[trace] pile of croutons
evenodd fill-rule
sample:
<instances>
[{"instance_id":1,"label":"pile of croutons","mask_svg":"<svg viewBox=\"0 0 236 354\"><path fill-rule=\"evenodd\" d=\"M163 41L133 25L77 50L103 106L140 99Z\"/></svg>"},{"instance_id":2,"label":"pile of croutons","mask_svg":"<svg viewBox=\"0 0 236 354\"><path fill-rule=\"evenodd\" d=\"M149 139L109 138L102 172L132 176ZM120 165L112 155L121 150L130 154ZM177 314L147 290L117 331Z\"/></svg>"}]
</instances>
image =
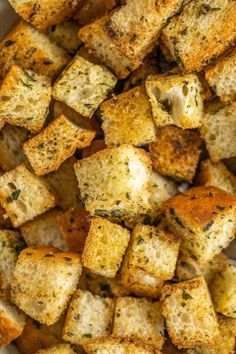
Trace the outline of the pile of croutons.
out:
<instances>
[{"instance_id":1,"label":"pile of croutons","mask_svg":"<svg viewBox=\"0 0 236 354\"><path fill-rule=\"evenodd\" d=\"M21 18L0 43L0 304L0 348L13 342L22 354L73 354L77 353L100 354L234 354L236 342L236 260L236 248L233 242L236 232L236 85L236 0L8 0Z\"/></svg>"}]
</instances>

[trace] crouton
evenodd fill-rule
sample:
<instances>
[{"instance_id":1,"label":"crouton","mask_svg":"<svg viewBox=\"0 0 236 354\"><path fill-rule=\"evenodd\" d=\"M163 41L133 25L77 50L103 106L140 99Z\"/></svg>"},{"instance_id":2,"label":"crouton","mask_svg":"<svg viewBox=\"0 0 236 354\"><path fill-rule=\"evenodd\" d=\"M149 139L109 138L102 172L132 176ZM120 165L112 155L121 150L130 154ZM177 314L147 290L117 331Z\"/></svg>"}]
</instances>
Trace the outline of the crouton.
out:
<instances>
[{"instance_id":1,"label":"crouton","mask_svg":"<svg viewBox=\"0 0 236 354\"><path fill-rule=\"evenodd\" d=\"M114 75L104 66L94 64L78 55L77 55L55 83L53 89L53 95L54 99L61 101L65 103L83 116L90 118L96 110L101 102L105 100L107 96L113 89L117 81Z\"/></svg>"},{"instance_id":2,"label":"crouton","mask_svg":"<svg viewBox=\"0 0 236 354\"><path fill-rule=\"evenodd\" d=\"M151 301L144 298L125 297L121 297L116 300L115 315L112 335L126 338L138 340L146 344L152 345L158 349L161 349L164 343L164 319L161 313L161 307L159 301Z\"/></svg>"},{"instance_id":3,"label":"crouton","mask_svg":"<svg viewBox=\"0 0 236 354\"><path fill-rule=\"evenodd\" d=\"M28 247L35 246L52 246L64 251L68 250L68 248L61 232L58 224L57 219L59 212L58 210L54 209L39 216L33 220L26 223L20 228L23 237Z\"/></svg>"},{"instance_id":4,"label":"crouton","mask_svg":"<svg viewBox=\"0 0 236 354\"><path fill-rule=\"evenodd\" d=\"M90 156L94 154L99 151L104 150L106 147L105 141L102 139L97 139L99 140L95 140L90 144L91 145L83 149L82 150L82 159Z\"/></svg>"},{"instance_id":5,"label":"crouton","mask_svg":"<svg viewBox=\"0 0 236 354\"><path fill-rule=\"evenodd\" d=\"M63 163L61 165L57 170L48 174L43 177L48 184L49 184L53 191L55 196L57 205L64 210L66 210L71 207L75 206L79 204L80 193L79 192L77 180L75 175L73 165L77 161L75 157L71 157Z\"/></svg>"},{"instance_id":6,"label":"crouton","mask_svg":"<svg viewBox=\"0 0 236 354\"><path fill-rule=\"evenodd\" d=\"M1 322L0 331L0 348L2 348L17 338L22 333L25 323L25 315L9 302L2 299L0 299L0 324Z\"/></svg>"},{"instance_id":7,"label":"crouton","mask_svg":"<svg viewBox=\"0 0 236 354\"><path fill-rule=\"evenodd\" d=\"M0 290L1 298L9 299L10 290L12 275L18 256L21 251L25 246L24 241L18 231L4 230L0 230Z\"/></svg>"},{"instance_id":8,"label":"crouton","mask_svg":"<svg viewBox=\"0 0 236 354\"><path fill-rule=\"evenodd\" d=\"M76 13L79 7L82 2L81 0L68 1L62 0L55 0L51 1L45 0L41 0L33 3L29 0L22 1L20 0L8 0L16 12L26 21L30 23L39 30L43 31L52 25L60 23L66 20L72 16Z\"/></svg>"},{"instance_id":9,"label":"crouton","mask_svg":"<svg viewBox=\"0 0 236 354\"><path fill-rule=\"evenodd\" d=\"M224 107L216 111L210 112L205 113L202 126L200 130L202 136L206 143L206 146L212 161L216 162L220 160L236 156L236 142L235 138L236 134L236 102L231 103L233 104Z\"/></svg>"},{"instance_id":10,"label":"crouton","mask_svg":"<svg viewBox=\"0 0 236 354\"><path fill-rule=\"evenodd\" d=\"M91 223L88 235L85 241L85 245L82 256L82 264L87 268L94 273L102 275L110 278L114 278L120 266L127 247L129 242L130 234L128 230L103 218L99 217L96 217L91 220Z\"/></svg>"},{"instance_id":11,"label":"crouton","mask_svg":"<svg viewBox=\"0 0 236 354\"><path fill-rule=\"evenodd\" d=\"M160 284L165 280L169 280L173 277L177 260L179 248L179 240L173 235L160 230L158 228L151 226L139 224L135 226L131 234L131 241L125 256L121 271L121 282L124 287L135 293L140 294L139 289L140 287L142 290L142 281L140 284L135 282L139 273L139 269L143 271L144 279L153 278ZM156 291L158 296L160 289L154 287L153 291Z\"/></svg>"},{"instance_id":12,"label":"crouton","mask_svg":"<svg viewBox=\"0 0 236 354\"><path fill-rule=\"evenodd\" d=\"M32 70L36 73L50 77L55 78L69 61L69 57L65 51L50 41L46 34L40 33L28 24L20 20L4 38L0 43L0 79L3 79L11 67L15 64L23 68Z\"/></svg>"},{"instance_id":13,"label":"crouton","mask_svg":"<svg viewBox=\"0 0 236 354\"><path fill-rule=\"evenodd\" d=\"M84 346L86 353L91 354L101 353L104 354L118 353L133 354L161 354L153 347L138 341L133 340L120 337L109 336L103 337L95 338L85 343Z\"/></svg>"},{"instance_id":14,"label":"crouton","mask_svg":"<svg viewBox=\"0 0 236 354\"><path fill-rule=\"evenodd\" d=\"M6 124L0 131L0 167L4 172L9 171L15 168L19 165L25 161L25 156L22 148L22 144L28 137L28 133L26 129L19 127L13 126Z\"/></svg>"},{"instance_id":15,"label":"crouton","mask_svg":"<svg viewBox=\"0 0 236 354\"><path fill-rule=\"evenodd\" d=\"M222 161L214 162L213 162L209 159L202 161L200 165L200 170L197 176L197 184L201 185L205 185L207 186L209 185L217 187L231 194L236 194L236 177L232 174L230 170L229 171Z\"/></svg>"},{"instance_id":16,"label":"crouton","mask_svg":"<svg viewBox=\"0 0 236 354\"><path fill-rule=\"evenodd\" d=\"M203 277L198 277L188 281L175 284L165 284L162 290L162 297L161 301L163 314L166 320L166 322L168 333L173 343L180 348L194 348L195 346L204 345L211 346L220 335L217 320L206 283Z\"/></svg>"},{"instance_id":17,"label":"crouton","mask_svg":"<svg viewBox=\"0 0 236 354\"><path fill-rule=\"evenodd\" d=\"M231 53L226 56L221 57L214 65L210 67L205 69L205 75L206 79L216 94L218 96L224 101L229 102L227 101L235 100L236 96L236 50L234 49Z\"/></svg>"},{"instance_id":18,"label":"crouton","mask_svg":"<svg viewBox=\"0 0 236 354\"><path fill-rule=\"evenodd\" d=\"M13 125L24 127L31 131L36 132L42 128L45 122L47 115L51 98L51 87L50 80L46 77L36 74L30 70L26 70L14 65L7 74L0 88L0 119L5 119L5 121Z\"/></svg>"},{"instance_id":19,"label":"crouton","mask_svg":"<svg viewBox=\"0 0 236 354\"><path fill-rule=\"evenodd\" d=\"M141 146L156 140L156 128L152 116L150 104L144 86L139 86L112 98L109 100L102 103L100 107L101 117L103 121L102 127L105 135L105 143L108 147L117 146L124 144L132 144L136 146Z\"/></svg>"},{"instance_id":20,"label":"crouton","mask_svg":"<svg viewBox=\"0 0 236 354\"><path fill-rule=\"evenodd\" d=\"M90 130L83 129L77 126L62 115L54 120L41 132L25 142L23 146L24 151L30 162L37 176L41 176L57 170L61 164L75 153L76 149L85 147L89 145L95 136L95 132Z\"/></svg>"},{"instance_id":21,"label":"crouton","mask_svg":"<svg viewBox=\"0 0 236 354\"><path fill-rule=\"evenodd\" d=\"M196 172L201 151L200 149L201 143L201 139L198 132L191 130L186 130L173 126L167 126L165 127L160 127L157 131L157 135L156 142L150 144L149 149L153 164L153 168L162 175L171 177L177 180L189 182L191 183Z\"/></svg>"},{"instance_id":22,"label":"crouton","mask_svg":"<svg viewBox=\"0 0 236 354\"><path fill-rule=\"evenodd\" d=\"M68 344L58 344L56 345L46 349L39 350L36 354L74 354L78 353Z\"/></svg>"},{"instance_id":23,"label":"crouton","mask_svg":"<svg viewBox=\"0 0 236 354\"><path fill-rule=\"evenodd\" d=\"M193 128L197 128L202 124L203 104L201 96L201 86L200 82L195 74L181 75L177 74L171 75L166 74L160 75L150 75L147 79L146 84L146 88L152 108L153 117L156 125L159 126L163 126L173 124L184 129Z\"/></svg>"},{"instance_id":24,"label":"crouton","mask_svg":"<svg viewBox=\"0 0 236 354\"><path fill-rule=\"evenodd\" d=\"M116 0L85 0L82 6L74 17L75 20L79 22L79 24L83 25L83 26L89 23L95 19L97 19L109 13L109 11L113 9L116 5Z\"/></svg>"},{"instance_id":25,"label":"crouton","mask_svg":"<svg viewBox=\"0 0 236 354\"><path fill-rule=\"evenodd\" d=\"M224 315L229 317L236 318L236 267L233 265L229 265L219 273L215 278L211 286L211 293L213 301L216 311Z\"/></svg>"},{"instance_id":26,"label":"crouton","mask_svg":"<svg viewBox=\"0 0 236 354\"><path fill-rule=\"evenodd\" d=\"M170 20L169 24L164 28L162 38L166 46L177 63L179 64L180 68L186 72L199 71L206 65L210 63L231 46L235 40L235 17L236 7L235 3L230 0L194 0L187 3L182 12L178 15Z\"/></svg>"},{"instance_id":27,"label":"crouton","mask_svg":"<svg viewBox=\"0 0 236 354\"><path fill-rule=\"evenodd\" d=\"M11 301L24 311L29 316L43 324L51 325L58 321L60 316L64 311L71 296L76 289L80 274L82 269L79 254L67 252L62 252L55 248L51 247L41 247L35 248L29 247L22 251L18 259L16 266L14 270L11 288Z\"/></svg>"},{"instance_id":28,"label":"crouton","mask_svg":"<svg viewBox=\"0 0 236 354\"><path fill-rule=\"evenodd\" d=\"M55 205L55 197L49 189L48 185L46 185L44 181L40 180L31 172L27 169L25 165L19 165L19 166L0 177L0 201L3 208L4 208L14 227L18 227L28 221L54 207Z\"/></svg>"},{"instance_id":29,"label":"crouton","mask_svg":"<svg viewBox=\"0 0 236 354\"><path fill-rule=\"evenodd\" d=\"M213 259L214 256L220 253L222 249L226 248L235 236L236 220L236 198L226 192L215 187L210 186L208 187L197 187L189 189L187 192L180 194L170 199L164 203L165 209L165 213L167 222L175 234L179 236L182 241L182 250L189 253L192 258L199 264L203 264Z\"/></svg>"},{"instance_id":30,"label":"crouton","mask_svg":"<svg viewBox=\"0 0 236 354\"><path fill-rule=\"evenodd\" d=\"M77 290L69 306L63 331L63 339L72 343L77 344L82 344L92 338L104 335L109 335L111 331L112 321L113 321L114 303L113 299L105 298L101 297L97 295L94 295L88 291Z\"/></svg>"}]
</instances>

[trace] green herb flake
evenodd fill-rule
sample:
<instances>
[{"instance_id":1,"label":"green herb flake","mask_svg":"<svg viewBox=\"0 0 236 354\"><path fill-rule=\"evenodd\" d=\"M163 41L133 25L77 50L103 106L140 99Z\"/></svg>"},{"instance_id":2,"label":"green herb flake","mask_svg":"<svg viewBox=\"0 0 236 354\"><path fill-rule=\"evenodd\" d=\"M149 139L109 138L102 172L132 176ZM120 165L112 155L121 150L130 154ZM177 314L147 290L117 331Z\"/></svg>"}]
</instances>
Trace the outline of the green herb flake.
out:
<instances>
[{"instance_id":1,"label":"green herb flake","mask_svg":"<svg viewBox=\"0 0 236 354\"><path fill-rule=\"evenodd\" d=\"M214 221L210 221L203 229L203 231L208 231L214 223Z\"/></svg>"},{"instance_id":2,"label":"green herb flake","mask_svg":"<svg viewBox=\"0 0 236 354\"><path fill-rule=\"evenodd\" d=\"M92 338L92 334L88 333L87 334L83 334L82 337L87 338Z\"/></svg>"},{"instance_id":3,"label":"green herb flake","mask_svg":"<svg viewBox=\"0 0 236 354\"><path fill-rule=\"evenodd\" d=\"M191 295L184 290L183 289L182 297L184 300L188 300L193 299Z\"/></svg>"},{"instance_id":4,"label":"green herb flake","mask_svg":"<svg viewBox=\"0 0 236 354\"><path fill-rule=\"evenodd\" d=\"M186 84L184 84L182 88L183 95L186 96L188 95L188 88Z\"/></svg>"},{"instance_id":5,"label":"green herb flake","mask_svg":"<svg viewBox=\"0 0 236 354\"><path fill-rule=\"evenodd\" d=\"M144 243L145 242L141 236L138 236L137 240L137 244L140 245Z\"/></svg>"},{"instance_id":6,"label":"green herb flake","mask_svg":"<svg viewBox=\"0 0 236 354\"><path fill-rule=\"evenodd\" d=\"M33 87L32 85L26 82L21 79L20 80L23 85L24 86L30 89L34 88Z\"/></svg>"},{"instance_id":7,"label":"green herb flake","mask_svg":"<svg viewBox=\"0 0 236 354\"><path fill-rule=\"evenodd\" d=\"M38 143L38 147L39 149L43 149L44 147L44 143L40 143L39 145Z\"/></svg>"},{"instance_id":8,"label":"green herb flake","mask_svg":"<svg viewBox=\"0 0 236 354\"><path fill-rule=\"evenodd\" d=\"M19 197L21 192L18 188L18 190L13 191L11 195L11 197L10 195L7 199L7 202L10 203L17 200Z\"/></svg>"}]
</instances>

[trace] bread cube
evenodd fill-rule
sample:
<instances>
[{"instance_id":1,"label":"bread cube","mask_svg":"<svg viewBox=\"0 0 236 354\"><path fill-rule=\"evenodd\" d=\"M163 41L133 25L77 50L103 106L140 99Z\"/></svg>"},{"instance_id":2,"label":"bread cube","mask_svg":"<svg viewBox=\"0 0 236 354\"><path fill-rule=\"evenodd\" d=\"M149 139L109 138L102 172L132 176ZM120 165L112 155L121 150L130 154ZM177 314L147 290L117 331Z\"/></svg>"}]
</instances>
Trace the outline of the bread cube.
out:
<instances>
[{"instance_id":1,"label":"bread cube","mask_svg":"<svg viewBox=\"0 0 236 354\"><path fill-rule=\"evenodd\" d=\"M83 148L90 144L95 136L95 131L87 130L82 129L71 122L63 115L54 120L41 132L25 142L23 146L24 151L30 162L37 176L45 175L58 169L63 162L74 154L77 148Z\"/></svg>"},{"instance_id":2,"label":"bread cube","mask_svg":"<svg viewBox=\"0 0 236 354\"><path fill-rule=\"evenodd\" d=\"M165 213L167 222L174 233L179 236L182 241L182 251L189 253L192 258L199 264L203 264L213 259L214 256L220 253L222 249L226 248L235 236L236 222L236 198L224 191L212 186L207 187L198 187L192 188L187 191L172 198L165 202Z\"/></svg>"},{"instance_id":3,"label":"bread cube","mask_svg":"<svg viewBox=\"0 0 236 354\"><path fill-rule=\"evenodd\" d=\"M102 103L100 107L101 117L103 121L102 127L105 135L105 143L108 147L117 146L124 144L132 144L137 146L141 146L156 140L156 128L152 116L150 104L144 86L139 86L112 98L109 100Z\"/></svg>"},{"instance_id":4,"label":"bread cube","mask_svg":"<svg viewBox=\"0 0 236 354\"><path fill-rule=\"evenodd\" d=\"M225 159L236 156L236 142L235 138L236 132L236 102L234 102L230 105L226 106L221 109L214 111L205 113L202 126L200 130L202 136L206 143L206 146L212 161L216 162L222 159Z\"/></svg>"},{"instance_id":5,"label":"bread cube","mask_svg":"<svg viewBox=\"0 0 236 354\"><path fill-rule=\"evenodd\" d=\"M11 67L15 64L23 68L32 70L36 73L50 77L55 78L69 61L69 57L65 51L49 40L48 36L39 32L24 21L21 21L16 23L16 24L0 43L0 79L3 79Z\"/></svg>"},{"instance_id":6,"label":"bread cube","mask_svg":"<svg viewBox=\"0 0 236 354\"><path fill-rule=\"evenodd\" d=\"M48 112L51 96L51 84L49 78L36 74L30 70L26 70L14 65L7 74L0 88L0 119L5 119L5 121L13 125L24 127L31 131L36 132L42 128L45 122Z\"/></svg>"},{"instance_id":7,"label":"bread cube","mask_svg":"<svg viewBox=\"0 0 236 354\"><path fill-rule=\"evenodd\" d=\"M175 61L179 64L180 68L186 72L199 71L206 65L212 62L232 45L235 39L235 19L236 7L235 3L229 0L194 0L187 3L180 15L173 17L163 31L163 40L166 46L169 50Z\"/></svg>"},{"instance_id":8,"label":"bread cube","mask_svg":"<svg viewBox=\"0 0 236 354\"><path fill-rule=\"evenodd\" d=\"M217 60L216 63L205 70L205 75L206 79L216 94L218 96L224 101L229 102L235 100L236 96L236 86L235 82L236 80L236 50L234 49L231 53L224 56Z\"/></svg>"},{"instance_id":9,"label":"bread cube","mask_svg":"<svg viewBox=\"0 0 236 354\"><path fill-rule=\"evenodd\" d=\"M157 141L149 145L149 149L153 163L153 168L162 175L171 177L173 178L191 183L196 172L201 151L200 149L201 143L201 139L198 132L191 130L186 130L173 126L167 126L157 129Z\"/></svg>"},{"instance_id":10,"label":"bread cube","mask_svg":"<svg viewBox=\"0 0 236 354\"><path fill-rule=\"evenodd\" d=\"M87 354L93 354L99 353L103 354L118 353L135 354L161 354L153 347L138 341L133 340L125 339L121 337L107 336L108 337L103 337L95 338L90 341L87 341L84 345Z\"/></svg>"},{"instance_id":11,"label":"bread cube","mask_svg":"<svg viewBox=\"0 0 236 354\"><path fill-rule=\"evenodd\" d=\"M30 220L52 208L55 206L55 198L48 186L45 182L39 179L22 164L0 177L0 201L3 208L4 208L14 227L18 227Z\"/></svg>"},{"instance_id":12,"label":"bread cube","mask_svg":"<svg viewBox=\"0 0 236 354\"><path fill-rule=\"evenodd\" d=\"M13 272L19 254L24 247L25 249L25 244L23 239L18 231L6 230L0 230L0 290L1 298L9 299L12 276Z\"/></svg>"},{"instance_id":13,"label":"bread cube","mask_svg":"<svg viewBox=\"0 0 236 354\"><path fill-rule=\"evenodd\" d=\"M188 281L175 284L165 284L162 290L162 297L161 301L163 314L166 320L166 322L168 333L173 343L180 348L192 348L203 345L211 346L220 335L217 320L206 283L203 277L198 277Z\"/></svg>"},{"instance_id":14,"label":"bread cube","mask_svg":"<svg viewBox=\"0 0 236 354\"><path fill-rule=\"evenodd\" d=\"M115 315L113 329L113 335L126 338L138 340L146 344L152 345L158 349L161 349L164 343L164 339L163 335L164 331L164 319L161 313L161 307L159 301L151 301L144 298L125 297L121 297L116 300Z\"/></svg>"},{"instance_id":15,"label":"bread cube","mask_svg":"<svg viewBox=\"0 0 236 354\"><path fill-rule=\"evenodd\" d=\"M83 116L90 118L99 106L101 102L105 100L107 96L113 89L117 81L114 75L104 66L94 64L78 55L77 55L55 83L53 89L53 95L54 99L61 101L65 103Z\"/></svg>"},{"instance_id":16,"label":"bread cube","mask_svg":"<svg viewBox=\"0 0 236 354\"><path fill-rule=\"evenodd\" d=\"M25 323L25 315L20 311L13 305L10 302L0 299L0 320L1 324L0 331L0 348L2 348L14 340L18 337L19 337L23 330Z\"/></svg>"},{"instance_id":17,"label":"bread cube","mask_svg":"<svg viewBox=\"0 0 236 354\"><path fill-rule=\"evenodd\" d=\"M54 346L46 349L39 350L36 354L76 354L77 352L76 350L72 348L69 344L58 344Z\"/></svg>"},{"instance_id":18,"label":"bread cube","mask_svg":"<svg viewBox=\"0 0 236 354\"><path fill-rule=\"evenodd\" d=\"M216 311L224 315L229 317L236 318L236 267L233 265L229 265L219 273L215 278L211 286L211 293L213 301Z\"/></svg>"},{"instance_id":19,"label":"bread cube","mask_svg":"<svg viewBox=\"0 0 236 354\"><path fill-rule=\"evenodd\" d=\"M79 7L82 1L78 0L68 2L64 0L41 0L33 3L29 0L22 1L20 0L8 0L16 12L25 20L29 22L40 31L44 31L45 30L52 25L60 23L66 20L75 14Z\"/></svg>"},{"instance_id":20,"label":"bread cube","mask_svg":"<svg viewBox=\"0 0 236 354\"><path fill-rule=\"evenodd\" d=\"M204 185L208 186L209 185L214 186L223 190L231 194L236 194L236 178L232 173L231 171L227 169L223 162L219 161L217 162L213 162L209 159L202 161L200 165L200 170L197 176L197 183L200 185Z\"/></svg>"},{"instance_id":21,"label":"bread cube","mask_svg":"<svg viewBox=\"0 0 236 354\"><path fill-rule=\"evenodd\" d=\"M101 297L97 295L94 295L88 291L77 290L69 306L63 331L63 339L67 341L78 345L84 343L92 338L104 335L110 335L112 325L114 308L114 302L112 299Z\"/></svg>"},{"instance_id":22,"label":"bread cube","mask_svg":"<svg viewBox=\"0 0 236 354\"><path fill-rule=\"evenodd\" d=\"M91 220L91 223L88 235L85 242L85 245L82 256L82 264L87 268L94 273L102 275L110 278L114 278L120 266L127 247L130 239L130 234L128 230L103 218L99 217L96 217Z\"/></svg>"},{"instance_id":23,"label":"bread cube","mask_svg":"<svg viewBox=\"0 0 236 354\"><path fill-rule=\"evenodd\" d=\"M29 316L43 324L51 325L58 321L60 316L64 311L71 296L76 289L80 274L82 269L79 254L67 252L62 252L55 248L51 247L41 247L35 248L29 247L22 251L18 259L13 275L11 287L11 301L21 309Z\"/></svg>"},{"instance_id":24,"label":"bread cube","mask_svg":"<svg viewBox=\"0 0 236 354\"><path fill-rule=\"evenodd\" d=\"M95 19L99 18L109 13L110 10L116 6L116 0L85 0L82 5L78 12L74 17L75 20L79 22L83 26L89 23Z\"/></svg>"},{"instance_id":25,"label":"bread cube","mask_svg":"<svg viewBox=\"0 0 236 354\"><path fill-rule=\"evenodd\" d=\"M202 124L203 104L201 96L201 86L200 82L195 74L183 75L176 74L174 75L156 75L150 75L146 82L146 88L152 108L153 117L157 126L163 126L172 124L184 129L193 128L197 128Z\"/></svg>"}]
</instances>

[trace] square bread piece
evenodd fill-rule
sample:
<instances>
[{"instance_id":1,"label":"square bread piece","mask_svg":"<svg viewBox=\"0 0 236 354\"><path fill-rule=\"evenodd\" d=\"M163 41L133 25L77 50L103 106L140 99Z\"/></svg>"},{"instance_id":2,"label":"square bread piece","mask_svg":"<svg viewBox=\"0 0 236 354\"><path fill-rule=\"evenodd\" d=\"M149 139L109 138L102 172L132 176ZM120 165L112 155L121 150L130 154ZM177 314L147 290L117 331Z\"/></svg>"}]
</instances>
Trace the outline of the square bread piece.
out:
<instances>
[{"instance_id":1,"label":"square bread piece","mask_svg":"<svg viewBox=\"0 0 236 354\"><path fill-rule=\"evenodd\" d=\"M161 313L161 307L159 301L153 301L143 298L125 297L121 297L116 299L115 315L113 329L113 335L130 339L138 340L146 344L152 345L158 349L161 349L163 345L165 340L163 335L164 331L164 319Z\"/></svg>"},{"instance_id":2,"label":"square bread piece","mask_svg":"<svg viewBox=\"0 0 236 354\"><path fill-rule=\"evenodd\" d=\"M217 95L222 99L220 100L226 101L226 102L235 100L236 96L236 48L232 52L222 57L216 61L216 63L205 70L205 77L209 84Z\"/></svg>"},{"instance_id":3,"label":"square bread piece","mask_svg":"<svg viewBox=\"0 0 236 354\"><path fill-rule=\"evenodd\" d=\"M132 89L110 99L102 103L100 107L101 117L103 122L102 126L105 136L105 142L108 147L117 146L123 144L132 144L136 146L141 146L156 140L156 128L152 116L151 108L145 88L144 86L139 86Z\"/></svg>"},{"instance_id":4,"label":"square bread piece","mask_svg":"<svg viewBox=\"0 0 236 354\"><path fill-rule=\"evenodd\" d=\"M51 26L62 22L73 16L77 11L81 4L82 0L75 0L71 1L61 0L42 0L38 1L24 0L8 0L16 12L26 21L30 23L40 31L44 31Z\"/></svg>"},{"instance_id":5,"label":"square bread piece","mask_svg":"<svg viewBox=\"0 0 236 354\"><path fill-rule=\"evenodd\" d=\"M152 108L153 117L156 125L159 126L163 126L172 124L184 129L193 128L197 128L201 125L203 112L203 103L201 95L201 84L198 78L195 74L182 75L176 74L172 75L164 74L162 75L158 74L156 75L150 75L146 81L146 88Z\"/></svg>"},{"instance_id":6,"label":"square bread piece","mask_svg":"<svg viewBox=\"0 0 236 354\"><path fill-rule=\"evenodd\" d=\"M52 208L55 206L55 198L48 186L45 182L41 180L28 170L25 165L19 165L18 167L6 173L0 177L0 201L3 208L4 208L14 227L18 227L30 220Z\"/></svg>"},{"instance_id":7,"label":"square bread piece","mask_svg":"<svg viewBox=\"0 0 236 354\"><path fill-rule=\"evenodd\" d=\"M91 130L86 130L79 127L62 115L50 122L48 126L41 131L41 132L25 142L23 146L24 151L30 162L37 176L41 176L57 170L63 162L74 154L77 148L80 149L89 145L95 136L95 132Z\"/></svg>"},{"instance_id":8,"label":"square bread piece","mask_svg":"<svg viewBox=\"0 0 236 354\"><path fill-rule=\"evenodd\" d=\"M83 116L90 118L96 110L100 104L100 103L104 101L109 93L112 92L117 81L115 77L105 66L96 64L89 61L78 55L72 60L72 61L55 83L53 89L53 95L54 99L61 101L65 103Z\"/></svg>"},{"instance_id":9,"label":"square bread piece","mask_svg":"<svg viewBox=\"0 0 236 354\"><path fill-rule=\"evenodd\" d=\"M2 299L0 299L0 324L1 322L0 331L0 348L4 347L11 342L21 335L22 332L25 324L25 316L17 307L13 305L9 302Z\"/></svg>"},{"instance_id":10,"label":"square bread piece","mask_svg":"<svg viewBox=\"0 0 236 354\"><path fill-rule=\"evenodd\" d=\"M88 291L77 290L73 297L68 310L63 331L63 339L74 344L81 345L92 338L105 335L110 335L112 328L113 317L114 311L114 300L108 298L95 295Z\"/></svg>"},{"instance_id":11,"label":"square bread piece","mask_svg":"<svg viewBox=\"0 0 236 354\"><path fill-rule=\"evenodd\" d=\"M43 324L51 325L58 321L61 315L65 310L69 301L77 286L82 269L79 255L71 252L62 252L55 248L51 247L36 247L38 248L29 247L21 252L14 270L11 289L11 301L21 309L29 316Z\"/></svg>"},{"instance_id":12,"label":"square bread piece","mask_svg":"<svg viewBox=\"0 0 236 354\"><path fill-rule=\"evenodd\" d=\"M214 162L236 156L236 138L235 140L236 132L236 102L232 102L231 104L226 106L221 109L214 111L205 113L203 119L203 123L200 129L201 134L206 143L206 146L210 156L211 160Z\"/></svg>"},{"instance_id":13,"label":"square bread piece","mask_svg":"<svg viewBox=\"0 0 236 354\"><path fill-rule=\"evenodd\" d=\"M193 348L196 346L203 345L212 346L220 335L218 325L217 319L208 289L205 281L203 277L198 277L188 281L175 284L165 284L162 290L162 297L161 301L163 314L166 320L166 322L168 333L173 343L180 348Z\"/></svg>"},{"instance_id":14,"label":"square bread piece","mask_svg":"<svg viewBox=\"0 0 236 354\"><path fill-rule=\"evenodd\" d=\"M167 47L175 61L179 64L180 68L186 72L199 71L206 65L210 63L231 46L236 38L235 27L235 23L236 5L234 1L228 0L193 0L188 3L180 14L170 20L169 24L164 28L162 38L166 47Z\"/></svg>"},{"instance_id":15,"label":"square bread piece","mask_svg":"<svg viewBox=\"0 0 236 354\"><path fill-rule=\"evenodd\" d=\"M126 214L143 214L150 206L149 200L151 193L149 185L149 181L151 174L151 161L148 155L144 150L133 147L129 145L121 145L120 147L112 148L107 148L79 161L75 165L75 171L78 181L82 199L87 210L93 214L99 214L102 216L108 215L120 219Z\"/></svg>"},{"instance_id":16,"label":"square bread piece","mask_svg":"<svg viewBox=\"0 0 236 354\"><path fill-rule=\"evenodd\" d=\"M170 199L164 203L165 209L166 220L173 232L180 237L182 241L181 245L183 251L189 253L192 258L199 264L206 263L228 246L235 236L236 226L236 197L233 196L222 190L212 186L195 187L190 189L186 192L178 195Z\"/></svg>"},{"instance_id":17,"label":"square bread piece","mask_svg":"<svg viewBox=\"0 0 236 354\"><path fill-rule=\"evenodd\" d=\"M43 126L47 117L49 106L51 99L51 83L49 78L37 74L30 70L23 69L15 65L14 65L7 74L0 88L0 119L3 119L10 124L23 127L33 132L38 132Z\"/></svg>"},{"instance_id":18,"label":"square bread piece","mask_svg":"<svg viewBox=\"0 0 236 354\"><path fill-rule=\"evenodd\" d=\"M44 349L37 351L37 353L35 354L75 354L78 352L73 349L70 344L58 344L49 348Z\"/></svg>"},{"instance_id":19,"label":"square bread piece","mask_svg":"<svg viewBox=\"0 0 236 354\"><path fill-rule=\"evenodd\" d=\"M69 57L65 51L50 40L47 35L39 32L24 21L19 21L4 38L0 43L0 79L3 79L7 73L14 64L18 65L23 68L32 70L36 73L53 78L57 76L69 61Z\"/></svg>"},{"instance_id":20,"label":"square bread piece","mask_svg":"<svg viewBox=\"0 0 236 354\"><path fill-rule=\"evenodd\" d=\"M84 248L82 256L82 263L84 267L88 268L91 272L110 278L114 278L119 269L122 262L123 257L128 246L130 238L130 234L128 230L117 224L112 223L104 218L96 217L91 220L91 222L88 235L86 239Z\"/></svg>"},{"instance_id":21,"label":"square bread piece","mask_svg":"<svg viewBox=\"0 0 236 354\"><path fill-rule=\"evenodd\" d=\"M157 141L149 145L149 149L153 164L153 168L162 175L174 178L174 179L191 183L196 172L201 151L201 139L199 133L193 130L186 130L173 126L166 126L157 129Z\"/></svg>"},{"instance_id":22,"label":"square bread piece","mask_svg":"<svg viewBox=\"0 0 236 354\"><path fill-rule=\"evenodd\" d=\"M219 273L215 278L211 286L211 293L213 301L216 311L224 315L229 317L236 318L236 269L235 265L229 265Z\"/></svg>"}]
</instances>

